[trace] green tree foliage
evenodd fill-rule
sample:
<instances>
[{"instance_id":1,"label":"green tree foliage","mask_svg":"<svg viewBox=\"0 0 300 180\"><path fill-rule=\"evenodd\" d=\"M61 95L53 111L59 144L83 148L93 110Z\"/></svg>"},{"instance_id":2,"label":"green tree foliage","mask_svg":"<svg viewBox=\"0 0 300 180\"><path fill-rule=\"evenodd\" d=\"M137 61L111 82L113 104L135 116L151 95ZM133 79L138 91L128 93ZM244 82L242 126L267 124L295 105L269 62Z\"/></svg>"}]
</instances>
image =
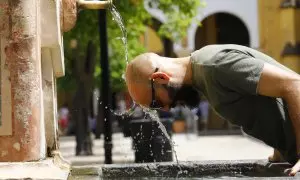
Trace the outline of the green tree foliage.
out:
<instances>
[{"instance_id":1,"label":"green tree foliage","mask_svg":"<svg viewBox=\"0 0 300 180\"><path fill-rule=\"evenodd\" d=\"M158 33L162 37L166 37L171 39L176 42L186 35L186 30L193 20L197 13L198 7L202 5L199 0L128 0L113 0L114 4L122 17L127 31L128 51L128 59L130 60L137 55L146 51L142 44L140 42L140 38L143 34L146 28L145 24L150 26L152 18L145 8L145 5L154 8L158 8L164 13L168 20L160 28ZM72 56L70 46L70 41L75 38L78 42L78 53L80 57L85 58L86 48L88 41L92 40L97 48L97 63L95 72L96 84L99 85L101 70L99 60L100 47L99 46L98 16L98 12L94 10L82 10L79 13L76 25L71 31L64 34L64 38L66 71L66 76L58 80L58 87L65 89L74 89L74 84L70 65L72 60ZM109 58L111 73L111 77L112 87L114 91L119 91L123 89L125 84L124 80L121 78L126 66L125 55L125 48L122 41L122 33L117 23L113 19L112 15L108 11L107 23L109 54Z\"/></svg>"}]
</instances>

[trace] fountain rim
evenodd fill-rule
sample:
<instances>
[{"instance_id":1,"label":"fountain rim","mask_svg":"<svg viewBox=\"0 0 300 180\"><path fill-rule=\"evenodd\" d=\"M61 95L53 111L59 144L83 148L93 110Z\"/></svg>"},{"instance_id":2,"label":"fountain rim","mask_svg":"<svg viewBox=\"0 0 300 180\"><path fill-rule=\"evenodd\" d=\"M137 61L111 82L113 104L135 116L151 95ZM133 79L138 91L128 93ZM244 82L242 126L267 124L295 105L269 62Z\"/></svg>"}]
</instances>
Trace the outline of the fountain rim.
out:
<instances>
[{"instance_id":1,"label":"fountain rim","mask_svg":"<svg viewBox=\"0 0 300 180\"><path fill-rule=\"evenodd\" d=\"M156 175L156 177L165 177L162 174L166 173L166 169L171 171L175 169L179 166L183 171L187 171L187 169L193 170L197 170L197 174L202 174L206 175L210 174L226 172L231 172L247 170L265 170L274 172L278 172L278 174L283 174L284 170L292 166L287 163L270 163L266 160L208 160L206 161L180 161L179 165L175 162L167 162L145 163L116 164L101 164L78 166L72 166L71 171L71 175L86 176L97 176L103 178L131 177L140 177L136 175L140 173L140 172L144 173L141 177L151 177Z\"/></svg>"}]
</instances>

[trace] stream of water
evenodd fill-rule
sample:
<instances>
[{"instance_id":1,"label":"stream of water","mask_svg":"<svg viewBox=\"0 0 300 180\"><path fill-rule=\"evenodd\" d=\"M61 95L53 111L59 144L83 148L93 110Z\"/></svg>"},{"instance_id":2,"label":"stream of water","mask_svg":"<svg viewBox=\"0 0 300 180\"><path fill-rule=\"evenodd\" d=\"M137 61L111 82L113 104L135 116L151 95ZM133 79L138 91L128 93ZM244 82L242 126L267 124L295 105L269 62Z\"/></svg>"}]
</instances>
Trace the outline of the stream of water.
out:
<instances>
[{"instance_id":1,"label":"stream of water","mask_svg":"<svg viewBox=\"0 0 300 180\"><path fill-rule=\"evenodd\" d=\"M116 7L112 4L110 11L112 15L114 21L117 23L121 30L122 34L121 40L122 40L125 50L125 59L127 65L128 63L128 55L127 36L127 32L125 27L124 22L121 16ZM180 174L181 170L178 159L177 154L174 148L174 143L167 133L166 129L162 123L161 123L157 114L155 110L151 110L148 108L142 107L145 114L148 114L151 119L155 121L159 124L159 128L163 131L162 132L169 141L175 156L179 169L180 170L178 174ZM115 114L120 115L124 114L133 113L133 109L135 105L135 103L132 109L131 107L127 112L121 112L117 113L112 110L110 111L113 112Z\"/></svg>"},{"instance_id":2,"label":"stream of water","mask_svg":"<svg viewBox=\"0 0 300 180\"><path fill-rule=\"evenodd\" d=\"M112 3L110 10L111 13L114 21L117 23L121 30L122 34L121 40L122 40L125 50L125 59L127 65L128 63L128 53L127 36L127 32L125 27L124 22L122 17L115 6Z\"/></svg>"}]
</instances>

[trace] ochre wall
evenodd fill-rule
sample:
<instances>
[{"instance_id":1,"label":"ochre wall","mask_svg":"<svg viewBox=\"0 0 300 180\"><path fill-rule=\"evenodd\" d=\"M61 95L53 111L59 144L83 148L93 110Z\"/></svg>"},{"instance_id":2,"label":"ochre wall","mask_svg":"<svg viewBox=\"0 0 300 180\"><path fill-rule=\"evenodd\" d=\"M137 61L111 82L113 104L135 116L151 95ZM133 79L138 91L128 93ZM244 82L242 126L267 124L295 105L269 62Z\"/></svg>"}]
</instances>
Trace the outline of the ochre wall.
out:
<instances>
[{"instance_id":1,"label":"ochre wall","mask_svg":"<svg viewBox=\"0 0 300 180\"><path fill-rule=\"evenodd\" d=\"M298 73L300 72L300 63L299 48L297 51L296 46L300 39L299 36L299 25L300 27L299 18L299 9L294 7L289 7L287 8L281 8L281 20L280 18L281 26L282 40L285 46L285 47L289 47L291 48L285 48L284 55L282 58L282 63L293 70ZM287 49L291 50L288 52ZM293 53L290 51L293 50ZM286 45L289 44L289 46Z\"/></svg>"},{"instance_id":2,"label":"ochre wall","mask_svg":"<svg viewBox=\"0 0 300 180\"><path fill-rule=\"evenodd\" d=\"M141 42L145 47L148 52L160 53L163 52L164 49L163 44L160 38L157 34L152 28L148 27L146 29L145 35L141 38Z\"/></svg>"},{"instance_id":3,"label":"ochre wall","mask_svg":"<svg viewBox=\"0 0 300 180\"><path fill-rule=\"evenodd\" d=\"M281 39L281 27L280 18L281 20L280 11L281 13L280 5L282 0L258 0L258 10L259 24L260 30L259 28L260 36L260 46L259 50L269 55L275 59L279 61L281 61L281 52L283 48L284 45Z\"/></svg>"}]
</instances>

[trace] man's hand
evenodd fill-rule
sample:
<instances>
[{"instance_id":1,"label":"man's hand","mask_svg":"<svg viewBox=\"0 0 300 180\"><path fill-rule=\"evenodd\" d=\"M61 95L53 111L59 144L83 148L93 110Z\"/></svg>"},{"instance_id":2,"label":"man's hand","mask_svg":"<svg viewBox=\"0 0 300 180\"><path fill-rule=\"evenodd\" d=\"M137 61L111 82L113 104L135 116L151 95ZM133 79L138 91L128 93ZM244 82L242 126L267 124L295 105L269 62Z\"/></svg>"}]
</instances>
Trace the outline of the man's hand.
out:
<instances>
[{"instance_id":1,"label":"man's hand","mask_svg":"<svg viewBox=\"0 0 300 180\"><path fill-rule=\"evenodd\" d=\"M300 169L300 160L298 160L298 162L294 165L289 173L289 176L295 176L298 171L299 173Z\"/></svg>"}]
</instances>

